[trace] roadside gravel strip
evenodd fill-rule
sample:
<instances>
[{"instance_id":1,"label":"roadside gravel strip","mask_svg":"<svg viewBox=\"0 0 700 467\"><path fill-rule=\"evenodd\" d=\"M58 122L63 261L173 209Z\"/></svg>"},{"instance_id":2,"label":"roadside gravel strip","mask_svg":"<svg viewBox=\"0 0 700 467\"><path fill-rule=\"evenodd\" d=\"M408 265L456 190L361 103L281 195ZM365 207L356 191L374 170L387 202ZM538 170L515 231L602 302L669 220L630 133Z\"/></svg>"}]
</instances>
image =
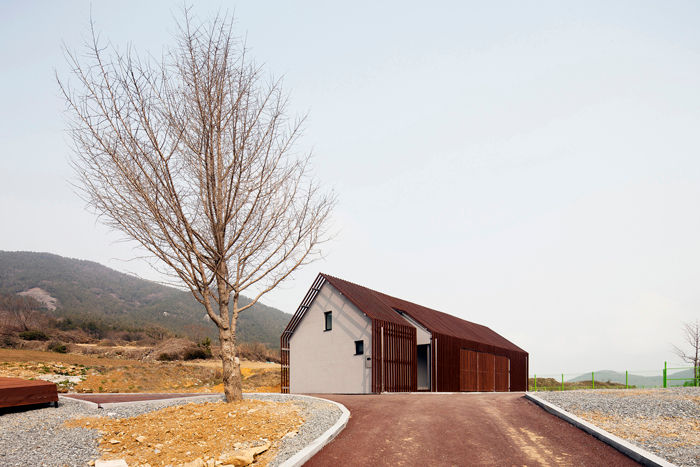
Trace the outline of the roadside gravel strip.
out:
<instances>
[{"instance_id":1,"label":"roadside gravel strip","mask_svg":"<svg viewBox=\"0 0 700 467\"><path fill-rule=\"evenodd\" d=\"M116 418L127 418L166 407L194 402L181 399L128 403L117 405L111 405L104 409L98 409L95 405L68 398L60 397L59 408L49 407L4 413L0 417L0 465L21 467L32 466L84 466L91 460L99 458L97 438L101 437L96 430L81 428L67 428L62 425L65 421L76 417L105 415ZM279 465L315 439L335 424L342 414L341 410L333 404L321 400L276 394L244 394L244 398L274 401L294 401L300 408L305 420L297 435L283 440L276 457L270 465ZM213 395L206 398L198 398L196 402L224 400L222 395Z\"/></svg>"},{"instance_id":2,"label":"roadside gravel strip","mask_svg":"<svg viewBox=\"0 0 700 467\"><path fill-rule=\"evenodd\" d=\"M619 437L679 466L700 466L700 388L687 388L603 390L580 390L556 392L537 392L536 396L549 402Z\"/></svg>"}]
</instances>

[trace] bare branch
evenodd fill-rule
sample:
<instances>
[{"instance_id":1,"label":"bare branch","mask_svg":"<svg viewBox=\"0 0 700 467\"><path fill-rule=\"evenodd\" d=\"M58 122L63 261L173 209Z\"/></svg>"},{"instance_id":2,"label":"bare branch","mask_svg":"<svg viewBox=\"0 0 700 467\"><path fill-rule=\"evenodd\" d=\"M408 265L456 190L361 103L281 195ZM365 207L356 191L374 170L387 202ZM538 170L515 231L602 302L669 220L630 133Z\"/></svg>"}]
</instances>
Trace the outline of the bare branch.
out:
<instances>
[{"instance_id":1,"label":"bare branch","mask_svg":"<svg viewBox=\"0 0 700 467\"><path fill-rule=\"evenodd\" d=\"M319 247L327 238L327 225L336 200L332 194L323 194L309 172L308 156L299 158L295 151L304 119L290 120L287 116L288 97L283 93L280 80L264 80L262 69L249 59L245 46L233 34L232 21L226 14L205 22L197 22L188 8L184 8L173 46L166 50L161 61L138 56L131 47L123 52L102 44L93 23L83 56L66 48L65 52L75 83L58 78L70 114L69 129L74 146L73 165L81 195L103 222L141 244L176 280L187 286L219 329L227 396L238 397L233 374L236 318L300 267L320 257ZM238 297L252 287L254 300L239 308Z\"/></svg>"}]
</instances>

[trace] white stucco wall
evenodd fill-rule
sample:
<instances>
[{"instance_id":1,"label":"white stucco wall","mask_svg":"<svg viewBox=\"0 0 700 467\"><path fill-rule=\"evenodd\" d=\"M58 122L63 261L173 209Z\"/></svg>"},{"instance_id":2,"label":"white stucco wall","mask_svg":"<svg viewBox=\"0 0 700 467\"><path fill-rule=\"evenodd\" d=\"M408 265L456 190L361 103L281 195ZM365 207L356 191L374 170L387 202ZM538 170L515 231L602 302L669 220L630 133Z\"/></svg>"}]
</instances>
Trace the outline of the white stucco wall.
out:
<instances>
[{"instance_id":1,"label":"white stucco wall","mask_svg":"<svg viewBox=\"0 0 700 467\"><path fill-rule=\"evenodd\" d=\"M430 344L431 333L419 323L409 316L405 314L400 314L408 323L416 328L416 337L417 339L416 344L419 345Z\"/></svg>"},{"instance_id":2,"label":"white stucco wall","mask_svg":"<svg viewBox=\"0 0 700 467\"><path fill-rule=\"evenodd\" d=\"M290 393L371 393L371 368L366 367L365 360L371 353L372 321L329 284L325 283L294 332L290 339ZM355 340L364 340L364 355L355 356ZM328 311L332 311L332 330L326 332L324 314Z\"/></svg>"}]
</instances>

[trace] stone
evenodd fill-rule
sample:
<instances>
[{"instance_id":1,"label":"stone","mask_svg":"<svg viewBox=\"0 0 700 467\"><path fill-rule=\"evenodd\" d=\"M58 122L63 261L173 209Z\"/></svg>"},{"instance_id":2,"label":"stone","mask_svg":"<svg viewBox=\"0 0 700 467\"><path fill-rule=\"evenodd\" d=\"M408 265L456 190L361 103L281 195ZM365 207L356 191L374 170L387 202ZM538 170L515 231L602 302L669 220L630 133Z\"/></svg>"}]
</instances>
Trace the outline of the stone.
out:
<instances>
[{"instance_id":1,"label":"stone","mask_svg":"<svg viewBox=\"0 0 700 467\"><path fill-rule=\"evenodd\" d=\"M135 438L135 440L139 443L143 443L146 439L146 437L142 435Z\"/></svg>"},{"instance_id":2,"label":"stone","mask_svg":"<svg viewBox=\"0 0 700 467\"><path fill-rule=\"evenodd\" d=\"M95 467L128 467L127 463L122 459L118 459L116 460L99 460L95 461Z\"/></svg>"},{"instance_id":3,"label":"stone","mask_svg":"<svg viewBox=\"0 0 700 467\"><path fill-rule=\"evenodd\" d=\"M271 444L270 442L267 442L262 445L251 448L251 449L254 453L254 457L255 456L262 453L266 451L270 448Z\"/></svg>"},{"instance_id":4,"label":"stone","mask_svg":"<svg viewBox=\"0 0 700 467\"><path fill-rule=\"evenodd\" d=\"M181 464L182 467L206 467L206 466L205 462L200 458L195 459L195 460Z\"/></svg>"},{"instance_id":5,"label":"stone","mask_svg":"<svg viewBox=\"0 0 700 467\"><path fill-rule=\"evenodd\" d=\"M254 461L254 453L253 449L246 449L237 451L227 456L223 459L224 465L232 465L238 467L243 467L252 464Z\"/></svg>"},{"instance_id":6,"label":"stone","mask_svg":"<svg viewBox=\"0 0 700 467\"><path fill-rule=\"evenodd\" d=\"M110 438L109 443L114 445L115 444L119 444L120 442L119 440L115 439L111 439Z\"/></svg>"}]
</instances>

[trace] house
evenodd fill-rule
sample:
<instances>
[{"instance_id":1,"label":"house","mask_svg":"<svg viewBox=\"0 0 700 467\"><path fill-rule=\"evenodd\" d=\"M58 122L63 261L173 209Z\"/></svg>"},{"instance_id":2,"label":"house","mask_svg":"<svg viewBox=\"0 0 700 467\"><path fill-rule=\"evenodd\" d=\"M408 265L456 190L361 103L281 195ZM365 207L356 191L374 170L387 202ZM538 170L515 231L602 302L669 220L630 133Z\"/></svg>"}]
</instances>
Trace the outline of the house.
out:
<instances>
[{"instance_id":1,"label":"house","mask_svg":"<svg viewBox=\"0 0 700 467\"><path fill-rule=\"evenodd\" d=\"M281 336L282 376L282 393L369 393L422 391L445 392L470 391L523 391L527 389L528 353L489 328L322 273L317 277Z\"/></svg>"}]
</instances>

